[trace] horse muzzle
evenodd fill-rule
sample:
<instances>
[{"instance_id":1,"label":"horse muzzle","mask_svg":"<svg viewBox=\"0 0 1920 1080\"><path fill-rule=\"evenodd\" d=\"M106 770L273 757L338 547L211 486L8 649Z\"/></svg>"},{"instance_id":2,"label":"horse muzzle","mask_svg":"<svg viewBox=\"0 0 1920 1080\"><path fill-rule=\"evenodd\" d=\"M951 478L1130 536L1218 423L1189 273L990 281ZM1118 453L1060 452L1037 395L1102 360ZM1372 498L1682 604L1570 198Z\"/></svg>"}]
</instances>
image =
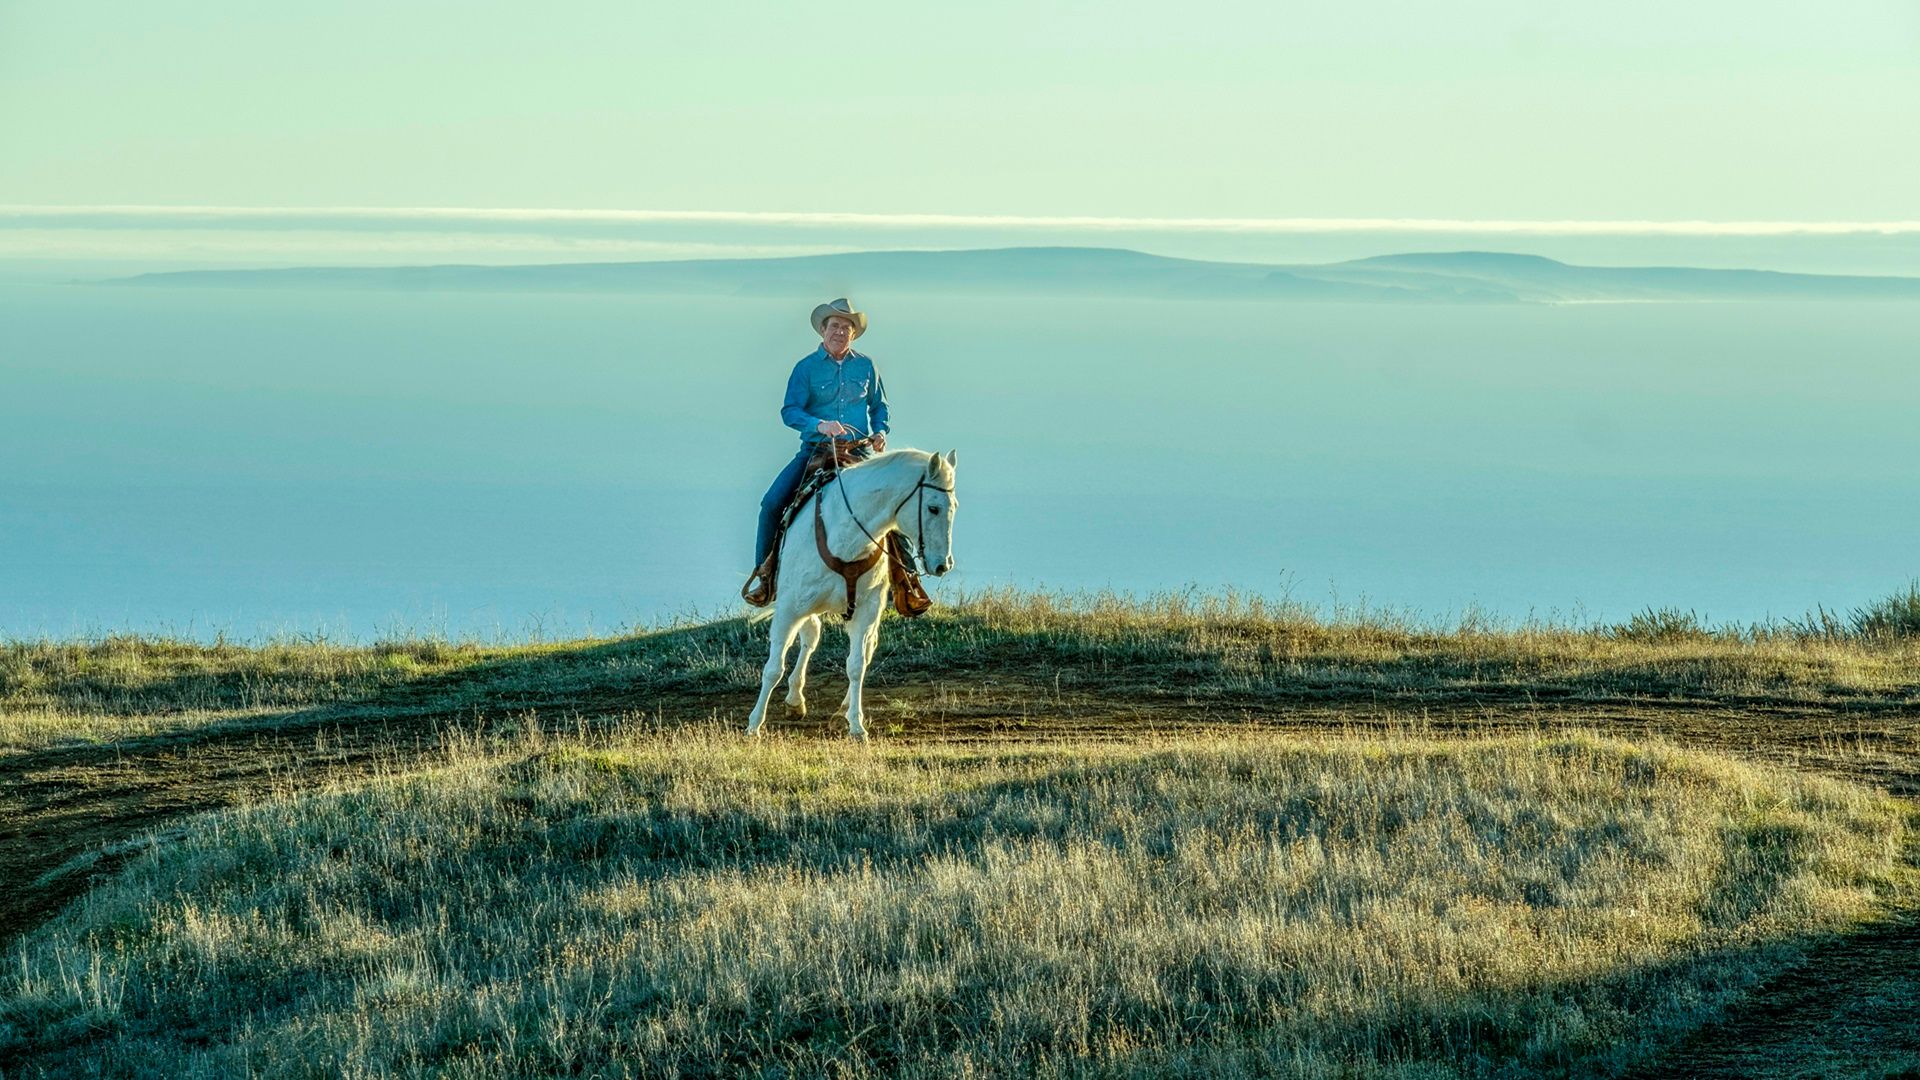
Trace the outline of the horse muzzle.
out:
<instances>
[{"instance_id":1,"label":"horse muzzle","mask_svg":"<svg viewBox=\"0 0 1920 1080\"><path fill-rule=\"evenodd\" d=\"M932 576L939 577L944 576L954 568L954 560L950 555L939 564L932 568L930 572Z\"/></svg>"}]
</instances>

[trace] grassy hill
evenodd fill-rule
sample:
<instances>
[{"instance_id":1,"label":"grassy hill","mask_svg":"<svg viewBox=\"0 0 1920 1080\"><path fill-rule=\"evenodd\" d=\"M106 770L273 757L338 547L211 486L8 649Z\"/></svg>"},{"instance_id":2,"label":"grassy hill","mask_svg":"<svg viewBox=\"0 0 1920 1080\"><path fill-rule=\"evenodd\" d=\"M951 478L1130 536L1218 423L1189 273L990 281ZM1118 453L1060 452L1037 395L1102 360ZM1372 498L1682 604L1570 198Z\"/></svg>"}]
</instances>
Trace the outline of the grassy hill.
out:
<instances>
[{"instance_id":1,"label":"grassy hill","mask_svg":"<svg viewBox=\"0 0 1920 1080\"><path fill-rule=\"evenodd\" d=\"M757 682L765 627L734 620L590 641L500 647L444 642L201 644L129 638L0 646L0 931L13 955L0 977L0 1069L6 1076L279 1073L754 1075L1465 1075L1768 1072L1869 1062L1920 1068L1920 1048L1905 1045L1919 988L1912 793L1920 790L1920 650L1905 618L1920 601L1910 590L1856 613L1754 627L1703 627L1684 613L1652 610L1621 626L1433 626L1374 613L1338 617L1230 598L1129 601L988 594L886 627L869 692L876 744L850 745L830 717L780 718L758 744L736 733ZM830 637L814 697L836 698Z\"/></svg>"},{"instance_id":2,"label":"grassy hill","mask_svg":"<svg viewBox=\"0 0 1920 1080\"><path fill-rule=\"evenodd\" d=\"M1175 595L1148 600L988 592L940 606L921 620L888 619L873 679L887 730L923 738L1024 730L1075 735L1103 728L1328 713L1349 721L1420 718L1470 727L1517 715L1551 723L1559 705L1617 717L1717 715L1741 731L1757 716L1810 717L1867 747L1877 727L1920 707L1920 585L1845 616L1821 609L1802 620L1747 626L1707 626L1689 612L1650 609L1619 625L1493 624L1474 617L1443 627L1377 610L1329 616L1298 606L1242 598ZM134 637L0 644L0 756L51 748L127 745L301 724L338 726L401 718L423 723L552 711L604 720L692 708L707 717L750 701L765 654L765 627L725 619L602 640L502 646L428 639L355 645L312 640L206 644ZM816 669L832 682L845 640L832 622Z\"/></svg>"},{"instance_id":3,"label":"grassy hill","mask_svg":"<svg viewBox=\"0 0 1920 1080\"><path fill-rule=\"evenodd\" d=\"M1757 770L1700 754L1584 739L1256 738L880 750L700 734L592 745L532 742L401 780L233 811L184 830L32 939L1 985L0 1051L29 1067L82 1056L109 1073L545 1074L896 1076L1072 1074L1207 1075L1607 1070L1637 1063L1797 957L1809 938L1852 926L1904 887L1905 807L1859 788Z\"/></svg>"}]
</instances>

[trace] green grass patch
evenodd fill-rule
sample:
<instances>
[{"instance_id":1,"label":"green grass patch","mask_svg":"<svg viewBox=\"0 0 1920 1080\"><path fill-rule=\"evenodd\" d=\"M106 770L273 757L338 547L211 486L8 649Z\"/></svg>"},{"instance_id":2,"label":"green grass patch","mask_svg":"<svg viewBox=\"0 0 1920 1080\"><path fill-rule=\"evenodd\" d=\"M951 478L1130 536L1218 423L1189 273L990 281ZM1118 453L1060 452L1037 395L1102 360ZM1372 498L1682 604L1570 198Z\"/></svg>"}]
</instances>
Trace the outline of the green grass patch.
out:
<instances>
[{"instance_id":1,"label":"green grass patch","mask_svg":"<svg viewBox=\"0 0 1920 1080\"><path fill-rule=\"evenodd\" d=\"M284 800L201 818L24 940L0 979L0 1065L9 1075L70 1074L835 1076L1564 1074L1617 1069L1679 1037L1818 938L1869 916L1907 888L1905 807L1860 787L1756 768L1706 754L1590 738L1484 740L1216 738L1126 744L876 748L693 732L622 744L546 743L352 791Z\"/></svg>"}]
</instances>

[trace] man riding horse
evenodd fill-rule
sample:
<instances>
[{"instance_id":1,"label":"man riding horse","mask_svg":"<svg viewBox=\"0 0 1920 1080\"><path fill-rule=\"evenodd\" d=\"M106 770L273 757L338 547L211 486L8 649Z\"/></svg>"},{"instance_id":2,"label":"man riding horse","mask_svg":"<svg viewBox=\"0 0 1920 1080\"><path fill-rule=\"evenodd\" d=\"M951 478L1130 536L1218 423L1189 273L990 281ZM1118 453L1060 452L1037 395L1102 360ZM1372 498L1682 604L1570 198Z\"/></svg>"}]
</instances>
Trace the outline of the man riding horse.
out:
<instances>
[{"instance_id":1,"label":"man riding horse","mask_svg":"<svg viewBox=\"0 0 1920 1080\"><path fill-rule=\"evenodd\" d=\"M816 306L811 315L812 326L822 339L821 346L797 362L789 378L781 414L783 422L801 433L801 449L774 480L761 501L754 562L756 568L766 565L784 511L802 482L809 459L818 454L838 451L841 461L861 460L884 449L890 419L883 386L872 359L852 348L852 342L868 328L867 313L855 310L846 297Z\"/></svg>"},{"instance_id":2,"label":"man riding horse","mask_svg":"<svg viewBox=\"0 0 1920 1080\"><path fill-rule=\"evenodd\" d=\"M851 737L866 738L862 693L877 644L884 606L889 602L902 617L918 616L932 606L918 575L942 576L953 568L952 540L956 454L899 449L883 453L889 417L882 383L872 361L850 345L867 327L867 317L843 298L815 307L811 322L823 345L795 364L782 408L783 422L801 432L802 449L773 482L762 501L753 572L741 593L752 606L770 606L768 648L759 693L746 721L749 735L762 730L772 692L786 673L786 655L797 640L800 648L788 687L787 706L805 716L806 667L821 639L823 618L836 614L847 621L847 687L841 706Z\"/></svg>"},{"instance_id":3,"label":"man riding horse","mask_svg":"<svg viewBox=\"0 0 1920 1080\"><path fill-rule=\"evenodd\" d=\"M850 737L865 738L863 690L878 643L883 611L889 595L896 611L907 618L924 612L931 602L907 568L916 564L935 577L953 570L953 524L958 508L955 479L956 451L939 454L903 448L890 450L856 466L835 472L813 498L807 498L808 484L803 482L799 514L812 522L811 535L790 536L771 556L778 582L768 622L768 658L762 668L760 689L746 722L749 735L761 731L772 693L786 673L785 656L797 640L800 649L788 683L787 705L798 715L806 714L805 684L808 661L821 641L823 619L837 614L847 620L847 685L839 712L846 718Z\"/></svg>"}]
</instances>

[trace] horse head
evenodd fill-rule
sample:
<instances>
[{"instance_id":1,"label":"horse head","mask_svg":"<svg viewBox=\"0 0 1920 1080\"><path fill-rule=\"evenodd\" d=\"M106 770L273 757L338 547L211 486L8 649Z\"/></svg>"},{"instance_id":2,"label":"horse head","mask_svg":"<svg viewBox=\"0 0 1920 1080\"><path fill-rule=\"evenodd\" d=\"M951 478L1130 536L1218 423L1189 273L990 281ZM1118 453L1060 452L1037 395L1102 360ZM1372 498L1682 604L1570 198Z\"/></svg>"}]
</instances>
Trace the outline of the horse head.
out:
<instances>
[{"instance_id":1,"label":"horse head","mask_svg":"<svg viewBox=\"0 0 1920 1080\"><path fill-rule=\"evenodd\" d=\"M954 488L955 466L958 451L950 450L945 455L931 454L916 497L916 540L922 562L932 576L941 576L953 569L952 538L952 523L957 504Z\"/></svg>"}]
</instances>

